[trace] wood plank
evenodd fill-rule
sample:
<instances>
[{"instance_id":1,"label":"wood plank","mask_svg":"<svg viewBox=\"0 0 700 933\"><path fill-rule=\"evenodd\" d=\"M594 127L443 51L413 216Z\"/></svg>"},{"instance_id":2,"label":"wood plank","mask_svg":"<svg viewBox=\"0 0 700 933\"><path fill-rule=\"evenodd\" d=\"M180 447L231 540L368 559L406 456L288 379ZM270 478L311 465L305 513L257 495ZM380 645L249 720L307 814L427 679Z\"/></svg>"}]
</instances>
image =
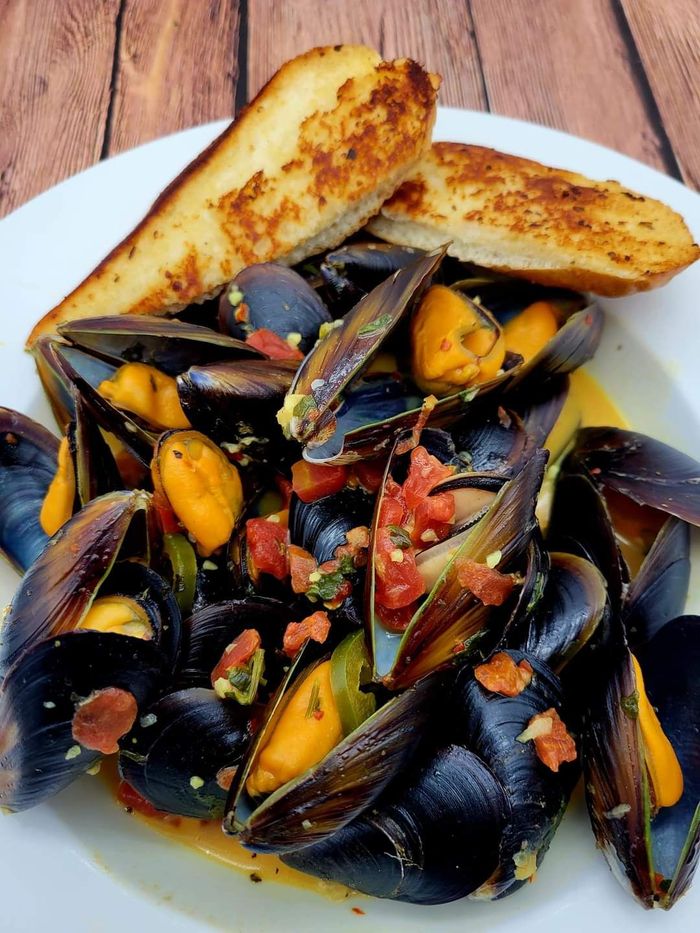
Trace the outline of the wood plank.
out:
<instances>
[{"instance_id":1,"label":"wood plank","mask_svg":"<svg viewBox=\"0 0 700 933\"><path fill-rule=\"evenodd\" d=\"M654 114L645 98L643 78L636 70L611 0L532 0L528 3L515 3L511 0L470 0L490 108L494 112L533 121L564 130L601 143L663 170L672 170L673 166L665 157L663 143L653 122Z\"/></svg>"},{"instance_id":2,"label":"wood plank","mask_svg":"<svg viewBox=\"0 0 700 933\"><path fill-rule=\"evenodd\" d=\"M112 154L177 130L233 114L238 73L238 41L240 12L237 0L124 0L111 130L106 149Z\"/></svg>"},{"instance_id":3,"label":"wood plank","mask_svg":"<svg viewBox=\"0 0 700 933\"><path fill-rule=\"evenodd\" d=\"M0 0L0 217L43 190L97 161L100 156L109 101L118 0L64 0L52 3L33 0Z\"/></svg>"},{"instance_id":4,"label":"wood plank","mask_svg":"<svg viewBox=\"0 0 700 933\"><path fill-rule=\"evenodd\" d=\"M687 184L700 191L700 117L698 110L700 103L700 3L696 0L621 0L622 4L635 44L645 68L646 74L681 173Z\"/></svg>"},{"instance_id":5,"label":"wood plank","mask_svg":"<svg viewBox=\"0 0 700 933\"><path fill-rule=\"evenodd\" d=\"M444 76L440 98L442 103L485 110L486 102L467 2L426 0L295 0L248 0L248 80L249 98L255 94L284 61L314 46L343 43L363 43L377 48L385 58L411 57Z\"/></svg>"}]
</instances>

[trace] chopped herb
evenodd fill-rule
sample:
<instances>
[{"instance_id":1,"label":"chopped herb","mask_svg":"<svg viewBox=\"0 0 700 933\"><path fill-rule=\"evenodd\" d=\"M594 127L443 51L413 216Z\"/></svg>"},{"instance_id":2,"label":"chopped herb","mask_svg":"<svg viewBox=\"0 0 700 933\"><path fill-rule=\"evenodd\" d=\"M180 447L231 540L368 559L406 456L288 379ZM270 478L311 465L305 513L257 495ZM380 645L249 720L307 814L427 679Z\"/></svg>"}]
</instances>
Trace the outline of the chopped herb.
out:
<instances>
[{"instance_id":1,"label":"chopped herb","mask_svg":"<svg viewBox=\"0 0 700 933\"><path fill-rule=\"evenodd\" d=\"M637 719L639 715L639 694L636 689L633 693L628 696L623 696L620 701L621 708L627 717L631 719Z\"/></svg>"},{"instance_id":2,"label":"chopped herb","mask_svg":"<svg viewBox=\"0 0 700 933\"><path fill-rule=\"evenodd\" d=\"M397 525L391 524L386 527L388 527L391 540L395 547L402 549L408 549L411 545L411 540L409 534L405 529Z\"/></svg>"},{"instance_id":3,"label":"chopped herb","mask_svg":"<svg viewBox=\"0 0 700 933\"><path fill-rule=\"evenodd\" d=\"M318 680L314 680L305 716L306 719L312 718L316 712L320 711L321 707L320 700L320 685Z\"/></svg>"},{"instance_id":4,"label":"chopped herb","mask_svg":"<svg viewBox=\"0 0 700 933\"><path fill-rule=\"evenodd\" d=\"M391 314L388 313L381 315L375 320L360 327L357 333L358 337L365 337L370 336L385 329L390 324L392 320Z\"/></svg>"},{"instance_id":5,"label":"chopped herb","mask_svg":"<svg viewBox=\"0 0 700 933\"><path fill-rule=\"evenodd\" d=\"M352 556L348 555L344 555L344 556L340 558L339 565L339 572L345 575L351 574L355 572L355 565Z\"/></svg>"},{"instance_id":6,"label":"chopped herb","mask_svg":"<svg viewBox=\"0 0 700 933\"><path fill-rule=\"evenodd\" d=\"M323 602L328 602L334 600L345 582L345 578L341 569L320 575L320 579L316 582L307 590L305 595L311 600L319 599Z\"/></svg>"}]
</instances>

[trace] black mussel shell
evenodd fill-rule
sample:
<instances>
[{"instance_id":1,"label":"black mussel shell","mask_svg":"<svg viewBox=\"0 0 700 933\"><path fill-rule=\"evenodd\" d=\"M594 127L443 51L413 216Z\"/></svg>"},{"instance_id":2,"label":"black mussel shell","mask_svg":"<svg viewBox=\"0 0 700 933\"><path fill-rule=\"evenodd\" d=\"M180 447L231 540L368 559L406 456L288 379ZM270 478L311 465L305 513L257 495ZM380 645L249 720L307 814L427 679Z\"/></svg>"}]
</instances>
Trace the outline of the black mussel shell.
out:
<instances>
[{"instance_id":1,"label":"black mussel shell","mask_svg":"<svg viewBox=\"0 0 700 933\"><path fill-rule=\"evenodd\" d=\"M334 310L346 310L379 284L382 280L421 256L424 251L410 247L391 244L368 242L360 242L345 245L326 254L319 271L328 291L332 296Z\"/></svg>"},{"instance_id":2,"label":"black mussel shell","mask_svg":"<svg viewBox=\"0 0 700 933\"><path fill-rule=\"evenodd\" d=\"M533 439L528 433L520 417L500 407L491 406L470 412L459 422L449 428L460 459L473 471L484 473L496 473L506 478L515 474L537 448Z\"/></svg>"},{"instance_id":3,"label":"black mussel shell","mask_svg":"<svg viewBox=\"0 0 700 933\"><path fill-rule=\"evenodd\" d=\"M507 649L516 664L525 659L535 671L532 680L518 696L508 697L489 691L477 681L473 670L465 668L457 676L450 708L449 733L451 740L464 745L472 751L490 768L502 787L511 808L501 839L497 869L476 895L480 897L497 898L513 892L533 876L535 867L540 865L567 805L577 767L575 762L563 764L558 772L551 771L537 756L533 741L518 741L533 716L554 708L567 725L568 714L564 708L561 684L550 668L528 653Z\"/></svg>"},{"instance_id":4,"label":"black mussel shell","mask_svg":"<svg viewBox=\"0 0 700 933\"><path fill-rule=\"evenodd\" d=\"M163 671L163 658L155 642L120 635L86 631L68 633L33 645L7 673L0 690L0 806L13 810L23 810L45 801L95 765L102 754L83 745L73 735L73 718L81 702L95 692L108 688L116 688L131 694L140 708L152 698L160 683Z\"/></svg>"},{"instance_id":5,"label":"black mussel shell","mask_svg":"<svg viewBox=\"0 0 700 933\"><path fill-rule=\"evenodd\" d=\"M59 530L26 573L14 597L0 632L0 675L8 670L21 654L37 642L75 629L88 609L97 589L121 552L128 534L138 516L150 509L150 495L141 491L123 492L109 494L92 501Z\"/></svg>"},{"instance_id":6,"label":"black mussel shell","mask_svg":"<svg viewBox=\"0 0 700 933\"><path fill-rule=\"evenodd\" d=\"M310 350L318 336L320 325L331 321L331 316L319 295L300 274L290 268L273 262L250 265L242 270L222 292L219 304L219 324L222 331L241 339L260 329L266 329L274 332L284 340L291 334L298 334L300 339L299 347L304 354Z\"/></svg>"},{"instance_id":7,"label":"black mussel shell","mask_svg":"<svg viewBox=\"0 0 700 933\"><path fill-rule=\"evenodd\" d=\"M623 617L628 642L633 650L651 640L666 623L682 615L685 609L690 577L690 528L688 524L671 516L657 535L638 572L629 585L624 606Z\"/></svg>"},{"instance_id":8,"label":"black mussel shell","mask_svg":"<svg viewBox=\"0 0 700 933\"><path fill-rule=\"evenodd\" d=\"M577 435L576 444L571 456L578 469L583 469L598 482L631 499L639 505L648 506L678 517L692 524L700 525L700 496L697 489L700 484L700 463L676 449L645 435L616 428L598 427L582 429Z\"/></svg>"},{"instance_id":9,"label":"black mussel shell","mask_svg":"<svg viewBox=\"0 0 700 933\"><path fill-rule=\"evenodd\" d=\"M246 629L255 629L261 636L262 647L265 651L265 679L275 686L279 681L285 660L281 653L284 633L288 624L299 616L283 602L262 597L251 596L244 599L231 599L216 603L196 612L184 622L182 659L177 678L177 687L211 687L211 674L227 646Z\"/></svg>"},{"instance_id":10,"label":"black mussel shell","mask_svg":"<svg viewBox=\"0 0 700 933\"><path fill-rule=\"evenodd\" d=\"M75 420L69 425L67 434L75 474L77 506L81 507L101 495L122 489L124 485L115 459L98 425L91 416L88 408L81 396L77 395L74 400Z\"/></svg>"},{"instance_id":11,"label":"black mussel shell","mask_svg":"<svg viewBox=\"0 0 700 933\"><path fill-rule=\"evenodd\" d=\"M39 524L39 516L46 493L56 471L58 448L58 440L45 428L31 419L7 408L0 408L0 550L21 573L33 563L49 540Z\"/></svg>"},{"instance_id":12,"label":"black mussel shell","mask_svg":"<svg viewBox=\"0 0 700 933\"><path fill-rule=\"evenodd\" d=\"M297 367L294 362L267 360L241 360L192 367L177 377L178 393L183 410L192 425L218 441L242 442L242 450L276 440L279 433L274 414L279 409L290 386ZM267 437L255 437L262 432Z\"/></svg>"},{"instance_id":13,"label":"black mussel shell","mask_svg":"<svg viewBox=\"0 0 700 933\"><path fill-rule=\"evenodd\" d=\"M530 616L523 643L511 642L512 647L520 647L530 656L538 658L558 674L586 644L594 634L603 617L607 599L606 580L595 566L583 558L563 553L551 553L547 580L541 600Z\"/></svg>"},{"instance_id":14,"label":"black mussel shell","mask_svg":"<svg viewBox=\"0 0 700 933\"><path fill-rule=\"evenodd\" d=\"M400 781L392 785L374 806L333 835L317 844L282 856L286 864L322 879L339 882L369 895L420 904L441 904L466 896L483 884L496 868L499 856L498 842L509 815L509 803L492 771L472 752L455 744L442 749Z\"/></svg>"},{"instance_id":15,"label":"black mussel shell","mask_svg":"<svg viewBox=\"0 0 700 933\"><path fill-rule=\"evenodd\" d=\"M204 327L172 319L142 315L125 316L117 315L71 321L60 325L58 330L62 337L78 348L116 365L127 362L141 362L154 366L163 372L174 376L192 366L233 359L261 356L256 350L243 342Z\"/></svg>"},{"instance_id":16,"label":"black mussel shell","mask_svg":"<svg viewBox=\"0 0 700 933\"><path fill-rule=\"evenodd\" d=\"M250 799L243 784L256 757L258 746L251 748L247 765L241 768L241 780L232 790L224 826L228 832L240 832L240 839L247 847L257 851L278 852L290 851L312 845L335 833L374 803L384 790L408 765L427 727L437 685L434 679L425 679L384 705L347 736L315 766L278 789L260 804ZM274 726L282 691L269 706L267 723L260 732ZM311 668L305 668L298 676L305 676ZM287 681L289 688L296 682L294 678Z\"/></svg>"},{"instance_id":17,"label":"black mussel shell","mask_svg":"<svg viewBox=\"0 0 700 933\"><path fill-rule=\"evenodd\" d=\"M292 494L289 510L289 519L290 541L310 552L319 563L334 559L336 548L347 543L346 538L347 532L359 526L369 526L372 517L373 503L372 498L361 489L346 488L337 493L326 496L309 503L302 502L296 494Z\"/></svg>"},{"instance_id":18,"label":"black mussel shell","mask_svg":"<svg viewBox=\"0 0 700 933\"><path fill-rule=\"evenodd\" d=\"M569 393L569 376L565 374L553 377L540 386L531 386L523 393L513 393L513 397L508 400L508 406L520 415L524 429L538 446L544 446L561 413Z\"/></svg>"},{"instance_id":19,"label":"black mussel shell","mask_svg":"<svg viewBox=\"0 0 700 933\"><path fill-rule=\"evenodd\" d=\"M138 724L120 743L119 768L122 778L155 808L168 813L205 820L220 819L223 815L228 787L252 735L251 711L233 702L219 700L213 690L196 687L168 694L155 702L143 713Z\"/></svg>"}]
</instances>

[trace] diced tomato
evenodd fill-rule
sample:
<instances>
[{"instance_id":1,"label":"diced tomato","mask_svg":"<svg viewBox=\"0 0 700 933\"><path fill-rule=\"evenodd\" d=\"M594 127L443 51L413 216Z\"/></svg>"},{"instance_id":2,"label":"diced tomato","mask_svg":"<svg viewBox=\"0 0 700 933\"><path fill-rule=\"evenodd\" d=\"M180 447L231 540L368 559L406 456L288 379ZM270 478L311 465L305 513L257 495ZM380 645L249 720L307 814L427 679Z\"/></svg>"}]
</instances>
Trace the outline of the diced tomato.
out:
<instances>
[{"instance_id":1,"label":"diced tomato","mask_svg":"<svg viewBox=\"0 0 700 933\"><path fill-rule=\"evenodd\" d=\"M553 707L531 718L526 729L517 739L522 742L534 740L535 751L541 762L552 771L557 772L562 763L576 760L577 754L575 742L558 713Z\"/></svg>"},{"instance_id":2,"label":"diced tomato","mask_svg":"<svg viewBox=\"0 0 700 933\"><path fill-rule=\"evenodd\" d=\"M155 489L153 496L153 502L156 514L161 530L163 534L175 534L182 531L182 527L179 522L166 497L159 489Z\"/></svg>"},{"instance_id":3,"label":"diced tomato","mask_svg":"<svg viewBox=\"0 0 700 933\"><path fill-rule=\"evenodd\" d=\"M456 563L457 571L457 578L461 586L465 587L471 591L477 599L487 606L501 606L510 595L514 587L514 582L512 576L468 558L458 558Z\"/></svg>"},{"instance_id":4,"label":"diced tomato","mask_svg":"<svg viewBox=\"0 0 700 933\"><path fill-rule=\"evenodd\" d=\"M287 548L287 529L279 522L274 522L264 518L253 518L246 521L246 539L249 559L252 563L251 573L267 573L279 580L285 580L289 573L289 566Z\"/></svg>"},{"instance_id":5,"label":"diced tomato","mask_svg":"<svg viewBox=\"0 0 700 933\"><path fill-rule=\"evenodd\" d=\"M358 526L346 532L346 538L347 544L338 546L335 551L335 557L339 561L345 558L350 558L355 568L359 568L367 565L369 542L369 530L367 526Z\"/></svg>"},{"instance_id":6,"label":"diced tomato","mask_svg":"<svg viewBox=\"0 0 700 933\"><path fill-rule=\"evenodd\" d=\"M72 736L75 741L86 748L106 754L114 754L119 750L118 741L132 728L138 712L136 700L131 692L115 687L107 687L93 692L77 706L72 721Z\"/></svg>"},{"instance_id":7,"label":"diced tomato","mask_svg":"<svg viewBox=\"0 0 700 933\"><path fill-rule=\"evenodd\" d=\"M287 478L280 474L275 475L275 483L282 500L283 508L288 509L290 502L293 489L292 484Z\"/></svg>"},{"instance_id":8,"label":"diced tomato","mask_svg":"<svg viewBox=\"0 0 700 933\"><path fill-rule=\"evenodd\" d=\"M416 508L411 538L415 546L421 549L434 542L442 540L447 537L451 529L451 523L455 513L455 503L454 496L448 492L426 497Z\"/></svg>"},{"instance_id":9,"label":"diced tomato","mask_svg":"<svg viewBox=\"0 0 700 933\"><path fill-rule=\"evenodd\" d=\"M407 478L403 484L403 495L409 509L414 510L437 484L451 476L454 472L453 468L442 463L422 446L418 446L411 451L410 465Z\"/></svg>"},{"instance_id":10,"label":"diced tomato","mask_svg":"<svg viewBox=\"0 0 700 933\"><path fill-rule=\"evenodd\" d=\"M410 520L410 512L404 500L402 489L392 478L388 478L387 482L385 486L379 513L378 524L380 528L389 525L402 526Z\"/></svg>"},{"instance_id":11,"label":"diced tomato","mask_svg":"<svg viewBox=\"0 0 700 933\"><path fill-rule=\"evenodd\" d=\"M388 609L397 609L410 605L425 592L425 584L421 575L416 566L415 555L413 548L398 549L388 528L378 528L375 546L376 576L376 601Z\"/></svg>"},{"instance_id":12,"label":"diced tomato","mask_svg":"<svg viewBox=\"0 0 700 933\"><path fill-rule=\"evenodd\" d=\"M377 493L380 489L386 465L386 461L383 457L377 459L360 461L353 465L353 471L360 485L370 493Z\"/></svg>"},{"instance_id":13,"label":"diced tomato","mask_svg":"<svg viewBox=\"0 0 700 933\"><path fill-rule=\"evenodd\" d=\"M272 360L284 360L301 361L304 357L302 352L297 348L292 346L280 336L273 331L266 328L259 328L246 337L246 343L265 354Z\"/></svg>"},{"instance_id":14,"label":"diced tomato","mask_svg":"<svg viewBox=\"0 0 700 933\"><path fill-rule=\"evenodd\" d=\"M310 574L318 570L317 562L313 555L301 547L291 544L288 549L289 561L289 566L291 577L291 583L293 592L298 594L307 592L311 585L309 578Z\"/></svg>"},{"instance_id":15,"label":"diced tomato","mask_svg":"<svg viewBox=\"0 0 700 933\"><path fill-rule=\"evenodd\" d=\"M511 655L505 652L497 652L486 663L476 666L474 670L475 679L486 689L504 696L511 697L517 696L530 684L533 674L533 669L529 662L523 659L517 665Z\"/></svg>"},{"instance_id":16,"label":"diced tomato","mask_svg":"<svg viewBox=\"0 0 700 933\"><path fill-rule=\"evenodd\" d=\"M398 609L389 609L379 604L376 607L377 614L385 627L393 632L403 632L407 627L417 608L417 603L413 603L405 607Z\"/></svg>"},{"instance_id":17,"label":"diced tomato","mask_svg":"<svg viewBox=\"0 0 700 933\"><path fill-rule=\"evenodd\" d=\"M340 491L346 484L348 477L348 469L344 466L320 465L313 464L301 459L292 465L292 482L293 490L302 502L308 503Z\"/></svg>"},{"instance_id":18,"label":"diced tomato","mask_svg":"<svg viewBox=\"0 0 700 933\"><path fill-rule=\"evenodd\" d=\"M325 611L317 611L299 622L292 622L286 628L283 639L283 650L288 657L293 658L308 638L323 645L327 638L331 627L330 619Z\"/></svg>"},{"instance_id":19,"label":"diced tomato","mask_svg":"<svg viewBox=\"0 0 700 933\"><path fill-rule=\"evenodd\" d=\"M227 679L232 670L244 666L261 646L261 637L256 629L245 629L226 647L219 661L211 673L211 683L213 687L220 678Z\"/></svg>"},{"instance_id":20,"label":"diced tomato","mask_svg":"<svg viewBox=\"0 0 700 933\"><path fill-rule=\"evenodd\" d=\"M131 786L126 781L122 780L119 784L117 792L117 798L122 805L130 810L138 812L144 815L152 817L159 816L167 816L164 812L157 809Z\"/></svg>"}]
</instances>

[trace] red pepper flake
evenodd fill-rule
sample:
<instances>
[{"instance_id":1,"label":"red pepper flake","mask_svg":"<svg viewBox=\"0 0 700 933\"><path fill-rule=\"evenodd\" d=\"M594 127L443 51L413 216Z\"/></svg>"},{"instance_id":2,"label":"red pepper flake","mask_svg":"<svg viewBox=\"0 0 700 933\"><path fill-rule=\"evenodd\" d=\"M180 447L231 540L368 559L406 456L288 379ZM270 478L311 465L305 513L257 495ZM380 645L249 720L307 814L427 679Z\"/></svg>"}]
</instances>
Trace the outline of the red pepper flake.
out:
<instances>
[{"instance_id":1,"label":"red pepper flake","mask_svg":"<svg viewBox=\"0 0 700 933\"><path fill-rule=\"evenodd\" d=\"M452 342L444 337L440 344L440 350L444 352L449 351L452 347Z\"/></svg>"},{"instance_id":2,"label":"red pepper flake","mask_svg":"<svg viewBox=\"0 0 700 933\"><path fill-rule=\"evenodd\" d=\"M313 713L313 718L319 721L322 719L324 715L324 711L321 709L316 709Z\"/></svg>"},{"instance_id":3,"label":"red pepper flake","mask_svg":"<svg viewBox=\"0 0 700 933\"><path fill-rule=\"evenodd\" d=\"M360 915L364 916L365 915L365 911L358 907L352 907L352 912L358 915Z\"/></svg>"},{"instance_id":4,"label":"red pepper flake","mask_svg":"<svg viewBox=\"0 0 700 933\"><path fill-rule=\"evenodd\" d=\"M245 302L241 302L236 309L234 314L234 318L237 323L246 323L249 319L249 307Z\"/></svg>"},{"instance_id":5,"label":"red pepper flake","mask_svg":"<svg viewBox=\"0 0 700 933\"><path fill-rule=\"evenodd\" d=\"M256 629L245 629L226 647L219 661L212 671L211 682L213 688L219 679L228 680L229 674L234 670L247 664L254 654L261 646L261 637Z\"/></svg>"},{"instance_id":6,"label":"red pepper flake","mask_svg":"<svg viewBox=\"0 0 700 933\"><path fill-rule=\"evenodd\" d=\"M118 740L132 728L138 712L136 700L131 692L115 687L109 687L93 692L77 706L72 721L72 738L85 748L107 754L115 754L119 749Z\"/></svg>"},{"instance_id":7,"label":"red pepper flake","mask_svg":"<svg viewBox=\"0 0 700 933\"><path fill-rule=\"evenodd\" d=\"M457 571L457 578L460 585L470 590L476 598L486 606L501 606L510 595L514 587L514 582L511 575L502 573L496 569L468 558L458 558L456 563Z\"/></svg>"},{"instance_id":8,"label":"red pepper flake","mask_svg":"<svg viewBox=\"0 0 700 933\"><path fill-rule=\"evenodd\" d=\"M533 669L527 660L522 660L517 666L512 656L504 652L497 652L485 663L477 666L474 671L475 678L486 690L508 697L514 697L518 695L530 684L533 674Z\"/></svg>"},{"instance_id":9,"label":"red pepper flake","mask_svg":"<svg viewBox=\"0 0 700 933\"><path fill-rule=\"evenodd\" d=\"M523 743L533 740L537 756L544 765L554 772L558 772L559 768L562 763L576 760L577 754L575 742L555 709L551 708L544 712L536 715L531 718L525 731L517 737L518 741Z\"/></svg>"},{"instance_id":10,"label":"red pepper flake","mask_svg":"<svg viewBox=\"0 0 700 933\"><path fill-rule=\"evenodd\" d=\"M299 622L292 622L286 628L283 639L283 651L289 658L294 658L308 638L321 644L325 643L331 628L330 620L327 613L323 611L317 611Z\"/></svg>"}]
</instances>

